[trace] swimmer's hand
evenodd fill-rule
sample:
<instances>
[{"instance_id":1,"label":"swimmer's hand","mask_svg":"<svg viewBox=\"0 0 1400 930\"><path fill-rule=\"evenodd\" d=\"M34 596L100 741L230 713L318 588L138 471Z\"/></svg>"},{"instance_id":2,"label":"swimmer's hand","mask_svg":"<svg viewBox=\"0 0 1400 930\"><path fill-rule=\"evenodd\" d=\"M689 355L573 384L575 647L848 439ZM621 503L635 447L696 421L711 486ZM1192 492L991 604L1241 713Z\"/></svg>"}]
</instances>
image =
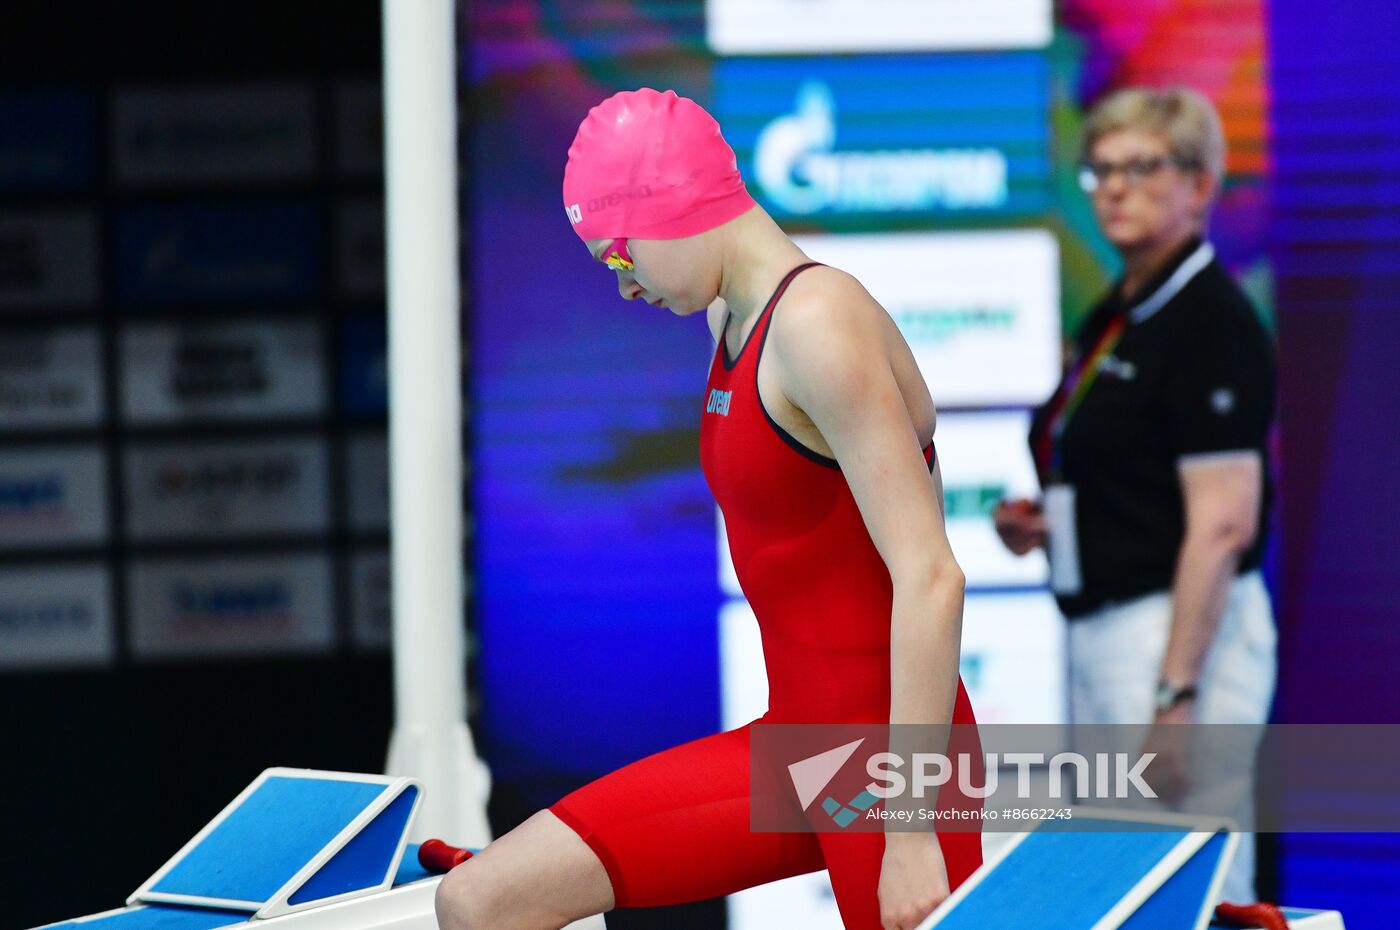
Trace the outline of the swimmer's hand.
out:
<instances>
[{"instance_id":1,"label":"swimmer's hand","mask_svg":"<svg viewBox=\"0 0 1400 930\"><path fill-rule=\"evenodd\" d=\"M878 890L882 927L886 930L913 930L950 894L944 858L935 833L904 833L890 832L885 835L886 846L881 869Z\"/></svg>"}]
</instances>

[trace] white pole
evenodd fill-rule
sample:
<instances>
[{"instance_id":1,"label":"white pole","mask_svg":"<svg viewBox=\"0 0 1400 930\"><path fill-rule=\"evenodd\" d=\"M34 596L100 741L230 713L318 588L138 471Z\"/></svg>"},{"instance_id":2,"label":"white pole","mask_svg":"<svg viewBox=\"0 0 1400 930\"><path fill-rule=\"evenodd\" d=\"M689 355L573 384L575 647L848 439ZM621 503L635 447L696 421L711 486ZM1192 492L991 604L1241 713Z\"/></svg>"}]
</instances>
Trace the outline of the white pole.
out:
<instances>
[{"instance_id":1,"label":"white pole","mask_svg":"<svg viewBox=\"0 0 1400 930\"><path fill-rule=\"evenodd\" d=\"M389 380L393 617L396 720L389 750L388 773L418 777L426 790L412 838L440 837L455 845L482 847L491 840L486 808L491 774L476 754L465 720L466 686L463 632L463 559L456 113L454 0L385 0L383 5L389 324ZM566 930L606 930L605 918L598 915L571 923Z\"/></svg>"},{"instance_id":2,"label":"white pole","mask_svg":"<svg viewBox=\"0 0 1400 930\"><path fill-rule=\"evenodd\" d=\"M491 840L486 812L490 773L476 755L466 721L464 628L458 233L454 0L387 0L383 5L389 328L389 430L390 434L393 624L396 715L387 768L391 774L419 777L426 791L414 831L415 840L437 835L452 844L481 847Z\"/></svg>"}]
</instances>

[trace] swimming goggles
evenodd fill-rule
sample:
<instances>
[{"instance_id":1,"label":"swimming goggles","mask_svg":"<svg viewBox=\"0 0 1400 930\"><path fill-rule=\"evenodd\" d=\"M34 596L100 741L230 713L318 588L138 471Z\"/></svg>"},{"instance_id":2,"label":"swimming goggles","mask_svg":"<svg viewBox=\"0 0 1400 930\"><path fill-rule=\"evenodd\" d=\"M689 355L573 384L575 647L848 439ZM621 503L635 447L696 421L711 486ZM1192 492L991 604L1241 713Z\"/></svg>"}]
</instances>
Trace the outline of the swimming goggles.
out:
<instances>
[{"instance_id":1,"label":"swimming goggles","mask_svg":"<svg viewBox=\"0 0 1400 930\"><path fill-rule=\"evenodd\" d=\"M605 249L603 253L603 261L610 268L616 271L626 271L630 272L634 270L634 263L627 248L627 238L615 238Z\"/></svg>"}]
</instances>

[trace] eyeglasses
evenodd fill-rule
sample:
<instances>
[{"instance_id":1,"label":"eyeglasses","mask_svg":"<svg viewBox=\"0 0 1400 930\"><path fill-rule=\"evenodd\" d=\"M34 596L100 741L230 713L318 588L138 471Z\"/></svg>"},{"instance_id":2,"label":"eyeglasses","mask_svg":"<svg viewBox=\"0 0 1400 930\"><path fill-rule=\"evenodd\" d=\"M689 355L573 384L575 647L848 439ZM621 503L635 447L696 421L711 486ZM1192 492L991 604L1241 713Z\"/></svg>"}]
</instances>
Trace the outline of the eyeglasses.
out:
<instances>
[{"instance_id":1,"label":"eyeglasses","mask_svg":"<svg viewBox=\"0 0 1400 930\"><path fill-rule=\"evenodd\" d=\"M1080 188L1087 193L1092 193L1109 180L1115 172L1121 172L1129 189L1138 186L1170 164L1174 165L1184 170L1196 170L1199 166L1187 160L1164 156L1134 158L1121 163L1114 163L1106 161L1093 161L1085 163L1080 167L1078 177Z\"/></svg>"},{"instance_id":2,"label":"eyeglasses","mask_svg":"<svg viewBox=\"0 0 1400 930\"><path fill-rule=\"evenodd\" d=\"M626 271L630 272L634 270L634 263L627 248L628 239L624 238L616 238L603 250L603 261L611 269L618 271Z\"/></svg>"}]
</instances>

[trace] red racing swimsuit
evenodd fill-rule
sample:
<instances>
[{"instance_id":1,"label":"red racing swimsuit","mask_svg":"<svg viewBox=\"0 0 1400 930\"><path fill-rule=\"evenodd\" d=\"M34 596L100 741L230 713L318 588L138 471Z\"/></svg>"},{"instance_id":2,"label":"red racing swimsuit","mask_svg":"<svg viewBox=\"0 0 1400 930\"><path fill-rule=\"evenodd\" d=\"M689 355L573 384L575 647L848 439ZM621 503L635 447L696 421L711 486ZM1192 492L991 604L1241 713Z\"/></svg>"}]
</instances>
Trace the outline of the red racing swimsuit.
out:
<instances>
[{"instance_id":1,"label":"red racing swimsuit","mask_svg":"<svg viewBox=\"0 0 1400 930\"><path fill-rule=\"evenodd\" d=\"M811 264L789 271L760 315L737 358L729 361L722 335L710 369L700 436L702 469L723 514L737 577L759 623L769 687L769 708L761 718L736 729L704 737L643 758L574 791L549 808L595 851L610 877L617 906L657 906L711 898L787 877L827 868L846 930L881 930L878 886L885 836L878 832L763 833L750 831L750 727L757 723L889 723L892 582L836 461L807 448L774 421L758 399L757 372L772 315L791 280ZM982 862L979 832L938 833L951 889L956 889ZM970 702L959 679L953 724L976 724ZM931 471L935 455L931 441L923 450Z\"/></svg>"}]
</instances>

